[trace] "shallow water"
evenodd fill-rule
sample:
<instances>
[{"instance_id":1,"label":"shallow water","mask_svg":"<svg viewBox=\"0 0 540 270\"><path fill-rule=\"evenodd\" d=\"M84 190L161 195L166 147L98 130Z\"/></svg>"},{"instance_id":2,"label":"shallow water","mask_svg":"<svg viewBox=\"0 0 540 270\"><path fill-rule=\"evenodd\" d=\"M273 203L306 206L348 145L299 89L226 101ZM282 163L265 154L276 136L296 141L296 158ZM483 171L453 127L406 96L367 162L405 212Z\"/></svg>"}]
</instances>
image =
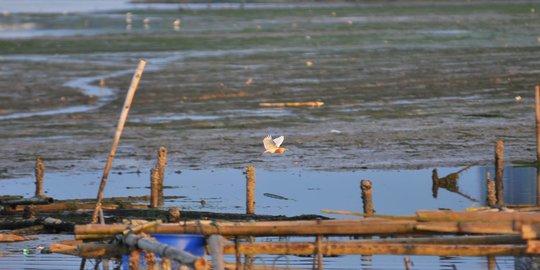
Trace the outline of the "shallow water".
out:
<instances>
[{"instance_id":1,"label":"shallow water","mask_svg":"<svg viewBox=\"0 0 540 270\"><path fill-rule=\"evenodd\" d=\"M320 213L321 209L343 210L361 212L362 206L359 184L362 179L370 179L373 185L373 203L377 214L398 215L414 215L417 209L443 209L464 210L469 207L483 206L486 199L485 174L487 170L494 174L491 167L472 167L462 172L457 180L459 192L439 189L435 199L432 190L432 170L363 170L351 172L329 172L298 170L284 171L256 170L256 214L284 215L319 214L334 218L352 218L348 216ZM245 177L242 170L227 169L205 170L177 170L170 168L165 179L165 195L181 196L183 198L165 201L166 208L174 206L186 210L240 213L245 212ZM44 189L47 195L57 199L93 198L99 186L100 172L73 175L57 174L45 174ZM537 198L537 177L535 168L505 166L505 203L510 204L535 205ZM149 195L149 174L116 170L109 177L104 197ZM324 259L326 269L402 269L403 256L342 256ZM452 269L456 266L460 269L487 269L487 257L455 257L411 256L415 269ZM30 269L37 265L44 269L70 269L79 264L79 258L54 255L33 255L45 259L44 264L38 264L34 257L21 255L16 251L9 256L0 258L0 264L11 264ZM34 177L0 180L0 188L6 194L33 196ZM257 263L285 267L311 267L312 258L290 256L262 256L257 256ZM514 257L496 257L498 269L513 269ZM18 244L0 248L0 252L36 246L38 242L23 242ZM439 177L456 172L461 168L438 168ZM59 266L58 260L67 260L68 264ZM46 243L50 236L40 236ZM206 200L206 205L201 206L200 200ZM277 239L268 238L262 241L276 241ZM229 261L235 260L231 255Z\"/></svg>"}]
</instances>

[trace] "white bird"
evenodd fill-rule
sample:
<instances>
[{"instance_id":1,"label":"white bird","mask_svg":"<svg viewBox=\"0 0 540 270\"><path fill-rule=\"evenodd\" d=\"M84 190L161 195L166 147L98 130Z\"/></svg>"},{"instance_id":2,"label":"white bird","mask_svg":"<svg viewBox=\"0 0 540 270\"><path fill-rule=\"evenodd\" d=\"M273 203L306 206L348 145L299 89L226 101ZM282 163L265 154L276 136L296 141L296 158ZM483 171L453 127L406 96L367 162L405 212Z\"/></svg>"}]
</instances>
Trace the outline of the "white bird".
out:
<instances>
[{"instance_id":1,"label":"white bird","mask_svg":"<svg viewBox=\"0 0 540 270\"><path fill-rule=\"evenodd\" d=\"M263 139L263 143L265 150L263 153L281 153L286 152L287 148L280 147L284 140L284 136L281 136L274 139L273 140L270 134Z\"/></svg>"},{"instance_id":2,"label":"white bird","mask_svg":"<svg viewBox=\"0 0 540 270\"><path fill-rule=\"evenodd\" d=\"M173 23L173 26L178 27L180 27L181 23L181 20L180 19L176 19Z\"/></svg>"}]
</instances>

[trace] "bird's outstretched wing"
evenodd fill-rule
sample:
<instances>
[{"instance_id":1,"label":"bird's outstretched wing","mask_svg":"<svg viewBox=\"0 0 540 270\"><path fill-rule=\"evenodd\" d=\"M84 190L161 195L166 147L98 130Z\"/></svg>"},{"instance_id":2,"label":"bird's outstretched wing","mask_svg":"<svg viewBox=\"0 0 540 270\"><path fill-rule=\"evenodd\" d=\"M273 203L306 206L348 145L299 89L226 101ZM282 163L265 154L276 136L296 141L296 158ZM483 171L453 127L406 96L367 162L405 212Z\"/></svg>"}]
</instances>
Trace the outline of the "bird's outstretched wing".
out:
<instances>
[{"instance_id":1,"label":"bird's outstretched wing","mask_svg":"<svg viewBox=\"0 0 540 270\"><path fill-rule=\"evenodd\" d=\"M270 151L278 148L275 141L273 140L272 139L271 135L267 135L263 140L264 147L265 149ZM276 140L278 139L277 137Z\"/></svg>"},{"instance_id":2,"label":"bird's outstretched wing","mask_svg":"<svg viewBox=\"0 0 540 270\"><path fill-rule=\"evenodd\" d=\"M276 147L280 147L281 143L282 144L284 140L284 136L281 136L276 138L272 141L275 143Z\"/></svg>"}]
</instances>

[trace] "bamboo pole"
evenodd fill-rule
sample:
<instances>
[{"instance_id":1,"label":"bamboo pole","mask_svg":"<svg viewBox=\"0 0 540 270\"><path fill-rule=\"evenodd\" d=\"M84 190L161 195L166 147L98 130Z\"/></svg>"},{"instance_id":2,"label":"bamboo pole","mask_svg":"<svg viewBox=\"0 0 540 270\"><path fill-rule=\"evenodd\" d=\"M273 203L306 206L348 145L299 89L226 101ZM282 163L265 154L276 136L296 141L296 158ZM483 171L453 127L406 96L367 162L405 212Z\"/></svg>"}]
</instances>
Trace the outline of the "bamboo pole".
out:
<instances>
[{"instance_id":1,"label":"bamboo pole","mask_svg":"<svg viewBox=\"0 0 540 270\"><path fill-rule=\"evenodd\" d=\"M540 213L528 212L469 212L447 211L420 210L416 212L418 221L449 221L462 222L471 221L494 222L516 222L528 224L536 224L540 223Z\"/></svg>"},{"instance_id":2,"label":"bamboo pole","mask_svg":"<svg viewBox=\"0 0 540 270\"><path fill-rule=\"evenodd\" d=\"M129 252L128 250L115 244L93 243L68 244L62 243L51 243L50 248L51 252L56 253L78 256L85 258L112 258L119 257Z\"/></svg>"},{"instance_id":3,"label":"bamboo pole","mask_svg":"<svg viewBox=\"0 0 540 270\"><path fill-rule=\"evenodd\" d=\"M368 214L356 212L339 210L335 210L321 209L320 211L324 213L333 214L348 215L359 216L377 218L393 220L416 220L416 216L398 216L386 215Z\"/></svg>"},{"instance_id":4,"label":"bamboo pole","mask_svg":"<svg viewBox=\"0 0 540 270\"><path fill-rule=\"evenodd\" d=\"M536 85L535 88L535 114L536 130L537 148L537 163L540 164L540 85Z\"/></svg>"},{"instance_id":5,"label":"bamboo pole","mask_svg":"<svg viewBox=\"0 0 540 270\"><path fill-rule=\"evenodd\" d=\"M361 180L361 184L360 185L362 193L363 210L364 214L371 215L373 215L375 212L373 205L372 198L372 184L370 180Z\"/></svg>"},{"instance_id":6,"label":"bamboo pole","mask_svg":"<svg viewBox=\"0 0 540 270\"><path fill-rule=\"evenodd\" d=\"M201 234L207 235L216 234L220 234L224 236L268 236L291 235L365 235L388 234L410 233L415 232L416 221L404 221L390 222L386 221L378 222L357 222L333 224L322 221L318 224L307 226L305 222L300 221L292 225L291 223L282 225L278 222L268 222L257 225L253 225L257 222L243 222L222 225L219 221L211 224L160 224L155 227L142 230L146 233ZM106 225L83 225L76 228L76 239L106 238L115 235L125 227L121 226L120 229L114 226Z\"/></svg>"},{"instance_id":7,"label":"bamboo pole","mask_svg":"<svg viewBox=\"0 0 540 270\"><path fill-rule=\"evenodd\" d=\"M347 255L359 254L364 255L377 255L381 254L394 255L416 255L439 256L486 256L490 255L505 256L518 256L526 254L526 245L450 245L428 244L399 244L397 243L387 244L344 243L332 242L325 242L322 247L324 256ZM318 246L312 242L259 242L257 243L239 243L238 248L240 253L253 255L260 254L287 255L285 254L308 255L313 255ZM224 247L224 254L234 254L235 248L233 244L229 244Z\"/></svg>"},{"instance_id":8,"label":"bamboo pole","mask_svg":"<svg viewBox=\"0 0 540 270\"><path fill-rule=\"evenodd\" d=\"M254 166L250 164L250 165L247 166L246 173L246 214L255 214L255 187L256 179L255 170Z\"/></svg>"},{"instance_id":9,"label":"bamboo pole","mask_svg":"<svg viewBox=\"0 0 540 270\"><path fill-rule=\"evenodd\" d=\"M44 166L42 158L39 156L36 157L35 172L35 176L36 180L35 184L36 184L35 196L37 197L41 197L45 196L43 189Z\"/></svg>"},{"instance_id":10,"label":"bamboo pole","mask_svg":"<svg viewBox=\"0 0 540 270\"><path fill-rule=\"evenodd\" d=\"M30 240L27 238L19 235L11 234L0 234L0 242L17 242Z\"/></svg>"},{"instance_id":11,"label":"bamboo pole","mask_svg":"<svg viewBox=\"0 0 540 270\"><path fill-rule=\"evenodd\" d=\"M92 223L96 224L98 221L99 210L101 207L103 197L103 193L105 188L108 176L116 151L131 105L134 96L144 68L147 62L141 59L139 62L138 67L132 79L122 110L120 117L118 121L116 132L112 143L108 158L101 181L97 196L97 199L92 218Z\"/></svg>"},{"instance_id":12,"label":"bamboo pole","mask_svg":"<svg viewBox=\"0 0 540 270\"><path fill-rule=\"evenodd\" d=\"M416 225L415 229L420 232L422 231L429 232L446 233L450 233L485 234L518 234L521 232L519 230L513 222L421 222Z\"/></svg>"},{"instance_id":13,"label":"bamboo pole","mask_svg":"<svg viewBox=\"0 0 540 270\"><path fill-rule=\"evenodd\" d=\"M408 220L393 220L374 218L368 219L355 219L333 220L311 220L289 221L266 221L252 222L254 221L244 222L222 221L205 220L185 221L179 224L172 223L160 224L155 227L156 231L150 233L158 233L158 231L171 230L178 228L186 228L199 227L204 230L208 227L216 227L225 228L243 226L254 228L271 228L272 226L285 227L294 227L296 226L307 227L319 225L333 225L337 226L342 225L351 225L362 224L376 226L383 223L394 224L410 224L415 222ZM124 224L114 224L102 225L88 224L86 225L77 225L75 229L75 234L116 234L121 233L129 227ZM145 230L144 232L150 232Z\"/></svg>"},{"instance_id":14,"label":"bamboo pole","mask_svg":"<svg viewBox=\"0 0 540 270\"><path fill-rule=\"evenodd\" d=\"M503 205L504 203L504 199L503 176L503 169L504 163L503 156L504 142L501 140L497 140L496 144L495 155L495 180L497 199L497 204L499 205Z\"/></svg>"}]
</instances>

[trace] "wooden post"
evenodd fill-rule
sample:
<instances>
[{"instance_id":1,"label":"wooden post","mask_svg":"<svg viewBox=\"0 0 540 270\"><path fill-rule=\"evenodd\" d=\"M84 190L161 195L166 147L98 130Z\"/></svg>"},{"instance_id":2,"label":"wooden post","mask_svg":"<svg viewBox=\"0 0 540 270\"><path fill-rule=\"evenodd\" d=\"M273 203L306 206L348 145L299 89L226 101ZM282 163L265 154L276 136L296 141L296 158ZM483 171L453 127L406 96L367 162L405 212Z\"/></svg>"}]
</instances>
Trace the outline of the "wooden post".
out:
<instances>
[{"instance_id":1,"label":"wooden post","mask_svg":"<svg viewBox=\"0 0 540 270\"><path fill-rule=\"evenodd\" d=\"M135 249L130 252L129 261L129 269L135 270L139 270L140 260L140 253L139 249Z\"/></svg>"},{"instance_id":2,"label":"wooden post","mask_svg":"<svg viewBox=\"0 0 540 270\"><path fill-rule=\"evenodd\" d=\"M537 137L536 135L537 143L537 165L540 165L540 86L536 84L535 89L535 112L536 117L535 118L536 125L536 129Z\"/></svg>"},{"instance_id":3,"label":"wooden post","mask_svg":"<svg viewBox=\"0 0 540 270\"><path fill-rule=\"evenodd\" d=\"M239 249L239 245L240 245L238 237L235 237L235 250L236 266L236 270L240 270L241 268L242 263L241 260L241 255Z\"/></svg>"},{"instance_id":4,"label":"wooden post","mask_svg":"<svg viewBox=\"0 0 540 270\"><path fill-rule=\"evenodd\" d=\"M375 212L372 201L372 185L370 180L361 180L361 184L360 185L362 193L363 210L365 214L374 214Z\"/></svg>"},{"instance_id":5,"label":"wooden post","mask_svg":"<svg viewBox=\"0 0 540 270\"><path fill-rule=\"evenodd\" d=\"M494 180L490 178L490 175L489 170L487 173L486 171L487 189L487 201L486 201L488 206L492 207L496 206L497 202L496 191L495 185L495 181Z\"/></svg>"},{"instance_id":6,"label":"wooden post","mask_svg":"<svg viewBox=\"0 0 540 270\"><path fill-rule=\"evenodd\" d=\"M503 164L504 166L503 156L504 142L501 140L497 140L496 142L495 157L495 183L496 187L497 203L499 205L503 205L504 201L503 194L504 196L503 181Z\"/></svg>"},{"instance_id":7,"label":"wooden post","mask_svg":"<svg viewBox=\"0 0 540 270\"><path fill-rule=\"evenodd\" d=\"M146 269L155 269L156 263L156 257L154 253L150 252L145 250L144 253L146 261Z\"/></svg>"},{"instance_id":8,"label":"wooden post","mask_svg":"<svg viewBox=\"0 0 540 270\"><path fill-rule=\"evenodd\" d=\"M495 256L487 256L487 269L490 270L495 270L497 269L497 265L496 258Z\"/></svg>"},{"instance_id":9,"label":"wooden post","mask_svg":"<svg viewBox=\"0 0 540 270\"><path fill-rule=\"evenodd\" d=\"M39 156L36 157L35 172L35 176L36 180L35 184L36 184L35 196L38 197L42 197L44 196L43 187L44 165L42 160L43 159Z\"/></svg>"},{"instance_id":10,"label":"wooden post","mask_svg":"<svg viewBox=\"0 0 540 270\"><path fill-rule=\"evenodd\" d=\"M99 210L101 207L103 197L103 193L105 188L108 176L116 151L123 130L133 99L135 93L142 74L144 68L147 62L141 59L139 62L138 67L132 79L131 84L128 91L117 126L116 132L113 140L108 158L104 171L97 196L97 200L93 214L92 223L96 224L98 221Z\"/></svg>"},{"instance_id":11,"label":"wooden post","mask_svg":"<svg viewBox=\"0 0 540 270\"><path fill-rule=\"evenodd\" d=\"M164 195L163 191L164 181L164 173L166 165L167 153L167 149L163 146L159 148L158 152L158 156L156 165L158 172L159 178L158 199L158 203L159 207L163 207L164 205Z\"/></svg>"},{"instance_id":12,"label":"wooden post","mask_svg":"<svg viewBox=\"0 0 540 270\"><path fill-rule=\"evenodd\" d=\"M151 175L150 179L151 185L150 184L151 189L150 200L150 208L158 208L159 206L159 172L156 168L152 168L151 171L150 175Z\"/></svg>"},{"instance_id":13,"label":"wooden post","mask_svg":"<svg viewBox=\"0 0 540 270\"><path fill-rule=\"evenodd\" d=\"M411 270L411 261L409 257L410 256L405 256L404 259L405 269L407 270Z\"/></svg>"},{"instance_id":14,"label":"wooden post","mask_svg":"<svg viewBox=\"0 0 540 270\"><path fill-rule=\"evenodd\" d=\"M322 235L317 235L316 240L316 247L317 265L317 269L319 270L323 270L323 261L322 242Z\"/></svg>"},{"instance_id":15,"label":"wooden post","mask_svg":"<svg viewBox=\"0 0 540 270\"><path fill-rule=\"evenodd\" d=\"M248 165L246 171L246 186L247 190L246 195L246 213L249 214L255 214L255 186L256 180L255 169L253 165Z\"/></svg>"}]
</instances>

